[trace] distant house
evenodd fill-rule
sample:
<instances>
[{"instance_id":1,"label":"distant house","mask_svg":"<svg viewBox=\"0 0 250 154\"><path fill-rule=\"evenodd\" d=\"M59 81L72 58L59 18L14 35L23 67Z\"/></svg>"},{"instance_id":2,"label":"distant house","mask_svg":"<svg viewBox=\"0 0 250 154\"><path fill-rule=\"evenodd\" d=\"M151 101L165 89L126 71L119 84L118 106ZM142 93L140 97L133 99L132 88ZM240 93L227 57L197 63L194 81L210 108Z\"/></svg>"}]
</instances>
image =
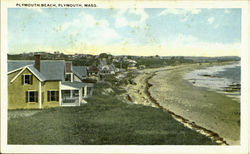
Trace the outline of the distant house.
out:
<instances>
[{"instance_id":1,"label":"distant house","mask_svg":"<svg viewBox=\"0 0 250 154\"><path fill-rule=\"evenodd\" d=\"M116 76L114 77L119 80L120 80L126 77L128 75L125 73L121 73Z\"/></svg>"},{"instance_id":2,"label":"distant house","mask_svg":"<svg viewBox=\"0 0 250 154\"><path fill-rule=\"evenodd\" d=\"M137 68L134 63L132 63L128 65L127 69L130 70L136 70Z\"/></svg>"},{"instance_id":3,"label":"distant house","mask_svg":"<svg viewBox=\"0 0 250 154\"><path fill-rule=\"evenodd\" d=\"M134 60L130 59L126 59L125 61L130 63L132 64L136 64L138 63Z\"/></svg>"},{"instance_id":4,"label":"distant house","mask_svg":"<svg viewBox=\"0 0 250 154\"><path fill-rule=\"evenodd\" d=\"M147 67L144 65L139 65L139 69L145 69Z\"/></svg>"},{"instance_id":5,"label":"distant house","mask_svg":"<svg viewBox=\"0 0 250 154\"><path fill-rule=\"evenodd\" d=\"M73 73L77 76L82 80L89 78L88 77L88 73L87 66L72 66L73 70Z\"/></svg>"},{"instance_id":6,"label":"distant house","mask_svg":"<svg viewBox=\"0 0 250 154\"><path fill-rule=\"evenodd\" d=\"M105 75L114 74L120 71L118 70L120 69L116 68L113 64L108 65L106 61L107 60L102 60L101 59L100 64L98 67L100 75Z\"/></svg>"},{"instance_id":7,"label":"distant house","mask_svg":"<svg viewBox=\"0 0 250 154\"><path fill-rule=\"evenodd\" d=\"M118 62L121 61L117 58L115 58L111 61L114 62Z\"/></svg>"},{"instance_id":8,"label":"distant house","mask_svg":"<svg viewBox=\"0 0 250 154\"><path fill-rule=\"evenodd\" d=\"M98 81L99 79L99 71L98 67L94 66L90 66L89 68L88 66L87 72L88 78L94 80Z\"/></svg>"},{"instance_id":9,"label":"distant house","mask_svg":"<svg viewBox=\"0 0 250 154\"><path fill-rule=\"evenodd\" d=\"M83 103L87 103L84 98L91 96L94 88L94 83L85 83L81 81L85 77L83 72L79 71L81 68L72 67L72 62L67 62L63 60L40 60L40 55L36 55L36 61L26 61L14 60L8 61L8 109L29 108L44 108L64 106L79 106Z\"/></svg>"}]
</instances>

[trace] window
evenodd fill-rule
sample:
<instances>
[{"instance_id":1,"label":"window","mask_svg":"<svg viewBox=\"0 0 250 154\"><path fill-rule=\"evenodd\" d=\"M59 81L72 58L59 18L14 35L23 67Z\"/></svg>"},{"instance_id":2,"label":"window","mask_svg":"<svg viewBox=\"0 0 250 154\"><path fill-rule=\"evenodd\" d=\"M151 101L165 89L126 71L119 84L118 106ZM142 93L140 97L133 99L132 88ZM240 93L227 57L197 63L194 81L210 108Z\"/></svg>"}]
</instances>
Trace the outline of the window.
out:
<instances>
[{"instance_id":1,"label":"window","mask_svg":"<svg viewBox=\"0 0 250 154\"><path fill-rule=\"evenodd\" d=\"M51 91L50 94L50 100L52 101L56 101L56 91Z\"/></svg>"},{"instance_id":2,"label":"window","mask_svg":"<svg viewBox=\"0 0 250 154\"><path fill-rule=\"evenodd\" d=\"M62 97L65 98L70 97L71 93L70 95L70 90L62 90Z\"/></svg>"},{"instance_id":3,"label":"window","mask_svg":"<svg viewBox=\"0 0 250 154\"><path fill-rule=\"evenodd\" d=\"M66 74L65 79L65 81L70 81L71 83L71 74Z\"/></svg>"},{"instance_id":4,"label":"window","mask_svg":"<svg viewBox=\"0 0 250 154\"><path fill-rule=\"evenodd\" d=\"M27 91L26 94L26 102L38 102L38 92L36 91Z\"/></svg>"},{"instance_id":5,"label":"window","mask_svg":"<svg viewBox=\"0 0 250 154\"><path fill-rule=\"evenodd\" d=\"M48 91L47 94L47 100L50 101L59 101L59 91Z\"/></svg>"},{"instance_id":6,"label":"window","mask_svg":"<svg viewBox=\"0 0 250 154\"><path fill-rule=\"evenodd\" d=\"M78 97L79 95L79 91L77 90L73 90L72 93L73 93L73 97Z\"/></svg>"},{"instance_id":7,"label":"window","mask_svg":"<svg viewBox=\"0 0 250 154\"><path fill-rule=\"evenodd\" d=\"M87 87L87 95L91 95L91 90L92 88L91 87Z\"/></svg>"},{"instance_id":8,"label":"window","mask_svg":"<svg viewBox=\"0 0 250 154\"><path fill-rule=\"evenodd\" d=\"M32 75L23 75L22 78L22 84L32 84Z\"/></svg>"}]
</instances>

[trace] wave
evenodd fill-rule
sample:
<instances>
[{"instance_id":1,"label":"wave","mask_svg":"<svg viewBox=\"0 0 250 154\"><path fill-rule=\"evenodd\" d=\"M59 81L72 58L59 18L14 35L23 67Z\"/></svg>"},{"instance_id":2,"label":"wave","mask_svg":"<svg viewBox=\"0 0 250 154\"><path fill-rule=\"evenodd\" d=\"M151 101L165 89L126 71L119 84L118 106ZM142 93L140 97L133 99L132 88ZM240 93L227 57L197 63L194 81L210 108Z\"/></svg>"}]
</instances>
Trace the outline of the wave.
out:
<instances>
[{"instance_id":1,"label":"wave","mask_svg":"<svg viewBox=\"0 0 250 154\"><path fill-rule=\"evenodd\" d=\"M240 100L240 88L241 90L240 80L235 80L236 79L229 76L230 75L235 75L240 79L240 70L239 73L233 73L234 69L240 69L240 63L237 63L233 64L220 66L216 66L208 67L204 69L200 69L192 71L186 74L184 78L190 82L195 86L200 87L204 87L217 92L222 93L236 100ZM227 72L227 71L231 71L232 72ZM227 73L222 73L225 72Z\"/></svg>"}]
</instances>

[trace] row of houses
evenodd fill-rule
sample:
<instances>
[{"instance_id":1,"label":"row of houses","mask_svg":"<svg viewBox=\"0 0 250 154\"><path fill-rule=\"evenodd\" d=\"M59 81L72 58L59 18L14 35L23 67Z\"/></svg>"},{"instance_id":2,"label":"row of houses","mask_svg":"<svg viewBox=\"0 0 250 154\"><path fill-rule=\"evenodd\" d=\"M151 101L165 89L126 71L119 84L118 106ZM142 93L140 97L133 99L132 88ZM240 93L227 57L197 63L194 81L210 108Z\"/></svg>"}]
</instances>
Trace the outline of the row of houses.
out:
<instances>
[{"instance_id":1,"label":"row of houses","mask_svg":"<svg viewBox=\"0 0 250 154\"><path fill-rule=\"evenodd\" d=\"M100 60L100 64L97 66L73 66L72 61L58 60L41 60L40 54L35 56L35 60L8 60L8 109L31 108L44 108L64 106L79 106L84 103L87 103L85 99L88 97L92 96L95 86L95 82L103 82L106 75L115 74L126 70L116 68L113 64L109 64L104 60ZM135 66L136 62L137 61L131 60L128 69L132 70L137 68Z\"/></svg>"},{"instance_id":2,"label":"row of houses","mask_svg":"<svg viewBox=\"0 0 250 154\"><path fill-rule=\"evenodd\" d=\"M72 66L72 62L68 61L60 60L40 60L40 55L36 55L36 59L32 61L22 61L12 60L8 61L8 109L29 108L43 108L63 106L80 106L82 103L86 103L85 97L86 98L92 95L95 85L93 82L86 82L88 75L87 68L83 66Z\"/></svg>"}]
</instances>

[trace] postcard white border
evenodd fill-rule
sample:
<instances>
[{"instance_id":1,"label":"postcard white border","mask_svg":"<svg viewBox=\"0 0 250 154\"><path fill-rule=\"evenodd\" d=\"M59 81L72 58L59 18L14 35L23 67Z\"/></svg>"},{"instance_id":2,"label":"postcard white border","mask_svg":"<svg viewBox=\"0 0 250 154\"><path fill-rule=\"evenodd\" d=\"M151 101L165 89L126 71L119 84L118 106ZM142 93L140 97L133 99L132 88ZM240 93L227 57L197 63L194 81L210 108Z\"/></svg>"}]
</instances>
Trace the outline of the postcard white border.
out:
<instances>
[{"instance_id":1,"label":"postcard white border","mask_svg":"<svg viewBox=\"0 0 250 154\"><path fill-rule=\"evenodd\" d=\"M29 0L17 1L12 1L3 0L1 3L1 152L6 153L57 153L249 153L249 121L250 112L249 101L250 91L248 82L250 74L249 69L250 64L249 59L250 55L249 50L250 45L249 40L250 33L249 32L249 17L250 13L249 6L249 1L173 1L108 1L84 1L80 0L74 1L58 1L52 0L48 1L33 1ZM242 79L241 112L241 146L188 146L182 145L172 146L168 145L164 146L139 146L135 145L131 146L101 145L100 146L78 145L7 145L7 79L7 53L8 49L7 20L7 8L15 8L17 3L59 3L64 4L69 3L73 4L84 3L97 4L97 8L117 8L128 7L132 8L136 7L147 8L198 8L242 8L242 48L241 53Z\"/></svg>"}]
</instances>

